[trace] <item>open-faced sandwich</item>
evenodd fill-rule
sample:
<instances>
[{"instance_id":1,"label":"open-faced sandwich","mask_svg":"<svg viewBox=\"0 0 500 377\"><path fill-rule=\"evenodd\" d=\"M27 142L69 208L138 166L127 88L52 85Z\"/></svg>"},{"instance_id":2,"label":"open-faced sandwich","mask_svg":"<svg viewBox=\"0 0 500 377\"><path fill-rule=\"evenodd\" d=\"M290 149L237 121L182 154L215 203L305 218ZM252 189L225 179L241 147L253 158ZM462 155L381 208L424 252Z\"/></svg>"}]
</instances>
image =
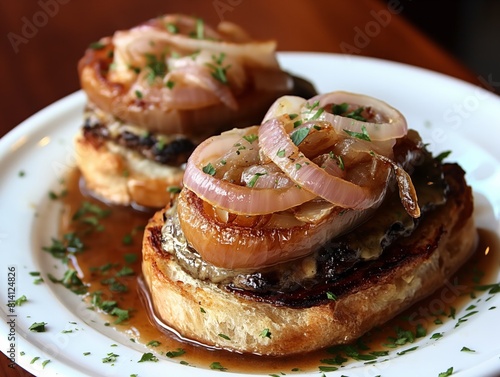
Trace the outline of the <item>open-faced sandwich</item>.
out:
<instances>
[{"instance_id":1,"label":"open-faced sandwich","mask_svg":"<svg viewBox=\"0 0 500 377\"><path fill-rule=\"evenodd\" d=\"M166 188L181 185L184 165L189 155L202 140L228 129L259 123L270 105L283 94L315 94L311 85L282 71L276 57L276 43L272 41L257 41L252 39L237 25L227 22L221 22L215 30L198 18L182 15L165 15L128 30L118 31L111 37L106 37L88 47L78 66L81 86L88 98L84 116L84 124L76 140L76 158L88 189L103 200L111 203L161 208L166 204Z\"/></svg>"},{"instance_id":2,"label":"open-faced sandwich","mask_svg":"<svg viewBox=\"0 0 500 377\"><path fill-rule=\"evenodd\" d=\"M260 126L232 130L210 138L198 146L187 163L183 189L170 205L153 217L146 228L143 244L143 275L157 316L183 337L212 347L265 355L288 355L353 341L375 326L383 323L442 285L471 255L476 241L472 194L459 165L446 163L432 156L416 131L408 129L405 117L397 110L376 98L345 92L334 92L307 99L286 95L274 103Z\"/></svg>"}]
</instances>

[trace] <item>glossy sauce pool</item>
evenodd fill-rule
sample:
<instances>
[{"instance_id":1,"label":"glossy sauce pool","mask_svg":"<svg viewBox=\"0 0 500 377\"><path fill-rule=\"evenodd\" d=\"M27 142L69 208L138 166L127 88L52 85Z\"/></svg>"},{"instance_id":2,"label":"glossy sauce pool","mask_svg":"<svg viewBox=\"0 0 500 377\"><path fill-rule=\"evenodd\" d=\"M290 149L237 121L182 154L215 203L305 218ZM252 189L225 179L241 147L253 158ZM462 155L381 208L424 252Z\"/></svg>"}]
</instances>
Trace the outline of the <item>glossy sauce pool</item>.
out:
<instances>
[{"instance_id":1,"label":"glossy sauce pool","mask_svg":"<svg viewBox=\"0 0 500 377\"><path fill-rule=\"evenodd\" d=\"M132 341L148 345L153 353L161 357L170 357L173 361L203 368L219 369L242 373L285 374L301 371L325 371L334 370L356 360L364 362L375 362L384 360L388 351L413 349L413 339L439 337L441 325L447 321L465 322L455 314L472 302L483 293L473 287L494 283L500 266L500 246L496 234L479 229L479 242L476 252L461 270L431 296L415 305L384 325L372 330L351 347L339 347L302 355L280 358L246 355L225 351L211 349L184 341L155 323L149 307L147 294L141 282L141 254L142 232L152 214L122 207L108 206L91 197L82 194L79 185L81 176L76 170L68 176L66 193L61 199L63 203L63 214L61 220L61 235L76 231L86 247L71 260L82 281L90 287L84 298L89 304L115 301L116 307L127 312L128 318L120 317L117 311L114 315L102 313L104 320L119 331L125 332ZM101 311L96 304L96 310Z\"/></svg>"}]
</instances>

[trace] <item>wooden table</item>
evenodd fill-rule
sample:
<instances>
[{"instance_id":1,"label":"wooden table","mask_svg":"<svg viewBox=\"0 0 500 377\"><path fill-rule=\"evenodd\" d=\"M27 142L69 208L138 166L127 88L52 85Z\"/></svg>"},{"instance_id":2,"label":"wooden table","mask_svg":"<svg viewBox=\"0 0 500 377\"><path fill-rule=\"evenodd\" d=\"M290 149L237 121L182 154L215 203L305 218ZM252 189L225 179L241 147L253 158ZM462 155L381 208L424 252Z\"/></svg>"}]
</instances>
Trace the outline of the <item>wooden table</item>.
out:
<instances>
[{"instance_id":1,"label":"wooden table","mask_svg":"<svg viewBox=\"0 0 500 377\"><path fill-rule=\"evenodd\" d=\"M275 38L278 42L279 51L301 51L340 52L387 59L435 70L477 84L477 77L407 22L402 16L411 3L407 0L384 2L373 0L346 1L342 0L289 1L281 0L192 0L186 1L114 0L100 1L40 0L36 1L4 1L0 3L0 34L4 37L0 59L1 94L0 107L0 137L34 113L55 101L79 89L76 64L88 45L102 36L111 35L116 29L125 29L163 13L179 13L194 14L204 18L206 23L215 24L222 20L229 20L237 23L249 31L252 36L261 39ZM9 360L2 354L0 358L0 376L32 376L19 367L8 368Z\"/></svg>"}]
</instances>

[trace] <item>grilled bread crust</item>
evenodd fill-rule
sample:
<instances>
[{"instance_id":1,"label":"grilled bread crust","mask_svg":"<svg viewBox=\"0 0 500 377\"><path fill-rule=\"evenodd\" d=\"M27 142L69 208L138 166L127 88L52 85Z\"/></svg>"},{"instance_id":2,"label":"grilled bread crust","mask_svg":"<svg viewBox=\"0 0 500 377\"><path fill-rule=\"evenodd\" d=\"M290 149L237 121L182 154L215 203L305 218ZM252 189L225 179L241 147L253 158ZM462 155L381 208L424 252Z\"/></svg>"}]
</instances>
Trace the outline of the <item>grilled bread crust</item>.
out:
<instances>
[{"instance_id":1,"label":"grilled bread crust","mask_svg":"<svg viewBox=\"0 0 500 377\"><path fill-rule=\"evenodd\" d=\"M118 145L112 142L96 143L81 133L76 136L74 144L77 165L84 178L86 189L101 200L107 203L121 205L154 208L160 208L166 206L169 196L167 190L171 186L181 187L184 170L180 167L161 166L161 164L151 161L139 155L134 151Z\"/></svg>"},{"instance_id":2,"label":"grilled bread crust","mask_svg":"<svg viewBox=\"0 0 500 377\"><path fill-rule=\"evenodd\" d=\"M355 284L349 283L349 289L334 300L304 308L293 308L275 305L239 295L215 284L195 279L182 269L171 254L162 250L161 235L165 210L158 211L149 222L144 234L142 270L156 316L186 339L202 343L209 346L238 352L280 356L306 352L333 345L351 342L372 328L387 321L419 300L429 295L446 282L469 257L475 248L477 234L472 214L473 204L471 189L466 184L463 171L456 165L445 165L446 178L450 187L448 202L425 217L411 236L393 246L404 250L419 250L389 266L378 266L368 273L369 278L357 280ZM264 329L271 336L261 336Z\"/></svg>"}]
</instances>

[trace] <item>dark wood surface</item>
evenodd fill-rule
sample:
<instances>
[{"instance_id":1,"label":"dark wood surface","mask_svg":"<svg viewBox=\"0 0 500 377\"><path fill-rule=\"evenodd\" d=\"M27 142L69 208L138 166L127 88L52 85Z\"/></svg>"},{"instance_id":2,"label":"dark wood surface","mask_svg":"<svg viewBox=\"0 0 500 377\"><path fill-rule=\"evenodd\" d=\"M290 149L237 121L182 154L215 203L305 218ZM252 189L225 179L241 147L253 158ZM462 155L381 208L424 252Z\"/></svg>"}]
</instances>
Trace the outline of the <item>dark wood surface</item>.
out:
<instances>
[{"instance_id":1,"label":"dark wood surface","mask_svg":"<svg viewBox=\"0 0 500 377\"><path fill-rule=\"evenodd\" d=\"M412 5L410 0L383 2L372 0L347 1L343 0L290 1L280 0L175 0L168 1L136 0L79 1L61 0L15 1L0 2L0 33L3 37L1 46L0 67L1 96L0 101L0 137L34 113L61 98L80 89L76 69L77 61L90 43L119 29L126 29L163 13L180 13L193 14L204 18L207 23L215 24L224 19L238 23L255 37L261 39L276 39L280 51L301 51L340 52L387 59L435 70L477 84L477 77L452 57L407 22L404 17L405 10ZM20 367L8 368L9 360L1 353L0 360L0 376L32 376Z\"/></svg>"}]
</instances>

